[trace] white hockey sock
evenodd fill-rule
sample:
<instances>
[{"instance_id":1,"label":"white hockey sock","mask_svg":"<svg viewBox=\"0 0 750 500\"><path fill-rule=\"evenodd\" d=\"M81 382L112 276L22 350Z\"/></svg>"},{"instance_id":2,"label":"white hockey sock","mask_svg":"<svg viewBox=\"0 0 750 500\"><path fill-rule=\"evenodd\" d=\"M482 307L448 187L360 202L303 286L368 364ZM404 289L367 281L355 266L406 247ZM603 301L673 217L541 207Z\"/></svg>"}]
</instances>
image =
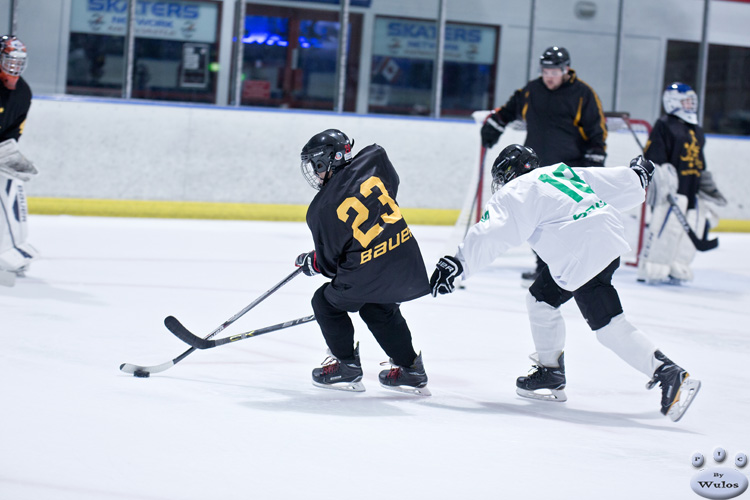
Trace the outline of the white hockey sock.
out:
<instances>
[{"instance_id":1,"label":"white hockey sock","mask_svg":"<svg viewBox=\"0 0 750 500\"><path fill-rule=\"evenodd\" d=\"M566 336L565 324L559 309L553 307L546 303L537 301L531 294L527 292L526 301L532 336L536 349L539 362L546 367L557 367L559 357L563 350Z\"/></svg>"},{"instance_id":2,"label":"white hockey sock","mask_svg":"<svg viewBox=\"0 0 750 500\"><path fill-rule=\"evenodd\" d=\"M627 363L650 378L654 376L655 369L663 363L655 358L654 353L658 348L643 333L627 321L623 313L611 319L610 323L604 327L595 331L598 340L605 346L611 350Z\"/></svg>"}]
</instances>

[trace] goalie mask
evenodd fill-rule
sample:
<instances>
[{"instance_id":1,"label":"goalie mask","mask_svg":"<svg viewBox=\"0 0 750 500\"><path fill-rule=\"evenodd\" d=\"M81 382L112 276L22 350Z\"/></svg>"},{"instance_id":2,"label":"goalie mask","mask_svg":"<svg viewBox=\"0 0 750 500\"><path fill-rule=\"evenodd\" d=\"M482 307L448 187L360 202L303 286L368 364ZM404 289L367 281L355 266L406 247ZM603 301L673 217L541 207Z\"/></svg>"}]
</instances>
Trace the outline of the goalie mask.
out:
<instances>
[{"instance_id":1,"label":"goalie mask","mask_svg":"<svg viewBox=\"0 0 750 500\"><path fill-rule=\"evenodd\" d=\"M26 67L27 57L27 53L26 46L15 36L6 35L0 38L0 79L5 87L11 90L15 89L18 79Z\"/></svg>"},{"instance_id":2,"label":"goalie mask","mask_svg":"<svg viewBox=\"0 0 750 500\"><path fill-rule=\"evenodd\" d=\"M663 94L663 105L666 113L674 115L680 118L690 124L697 125L698 121L697 117L698 99L696 92L688 85L680 82L676 82L668 85Z\"/></svg>"},{"instance_id":3,"label":"goalie mask","mask_svg":"<svg viewBox=\"0 0 750 500\"><path fill-rule=\"evenodd\" d=\"M539 160L537 155L534 150L528 147L517 144L512 144L503 149L494 162L491 171L493 179L491 190L493 194L508 182L522 175L531 171L539 166Z\"/></svg>"},{"instance_id":4,"label":"goalie mask","mask_svg":"<svg viewBox=\"0 0 750 500\"><path fill-rule=\"evenodd\" d=\"M349 139L344 133L336 129L329 129L313 136L302 149L301 156L301 169L304 177L313 188L318 190L340 169L351 162L353 156L351 152L354 141Z\"/></svg>"}]
</instances>

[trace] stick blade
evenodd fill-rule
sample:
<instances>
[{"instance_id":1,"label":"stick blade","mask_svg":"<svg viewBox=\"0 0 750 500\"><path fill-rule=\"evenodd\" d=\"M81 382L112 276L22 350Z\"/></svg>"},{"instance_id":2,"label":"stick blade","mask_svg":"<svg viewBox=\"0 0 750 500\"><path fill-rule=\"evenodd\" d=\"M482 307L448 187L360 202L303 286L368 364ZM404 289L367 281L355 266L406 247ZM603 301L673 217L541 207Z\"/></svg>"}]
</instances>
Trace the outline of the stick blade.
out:
<instances>
[{"instance_id":1,"label":"stick blade","mask_svg":"<svg viewBox=\"0 0 750 500\"><path fill-rule=\"evenodd\" d=\"M706 251L714 249L718 247L719 243L718 237L712 240L708 240L704 238L705 239L693 241L697 250L702 251Z\"/></svg>"},{"instance_id":2,"label":"stick blade","mask_svg":"<svg viewBox=\"0 0 750 500\"><path fill-rule=\"evenodd\" d=\"M206 349L212 347L213 342L201 338L195 335L188 330L173 316L167 316L164 321L166 328L181 340L189 345L198 349Z\"/></svg>"}]
</instances>

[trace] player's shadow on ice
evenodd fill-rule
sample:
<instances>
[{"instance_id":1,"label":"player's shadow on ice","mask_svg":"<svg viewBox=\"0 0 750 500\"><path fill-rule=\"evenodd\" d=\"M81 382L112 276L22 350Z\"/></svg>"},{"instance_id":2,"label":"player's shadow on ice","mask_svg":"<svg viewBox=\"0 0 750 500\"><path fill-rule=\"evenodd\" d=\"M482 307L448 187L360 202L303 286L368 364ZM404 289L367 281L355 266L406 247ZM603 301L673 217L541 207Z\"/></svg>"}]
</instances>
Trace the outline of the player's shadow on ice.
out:
<instances>
[{"instance_id":1,"label":"player's shadow on ice","mask_svg":"<svg viewBox=\"0 0 750 500\"><path fill-rule=\"evenodd\" d=\"M240 405L253 410L275 412L288 412L355 417L398 417L423 413L426 406L438 410L480 415L494 415L510 417L536 418L589 426L649 429L679 433L698 434L682 427L673 425L656 410L640 413L622 413L576 409L560 403L525 401L509 403L463 400L466 404L452 404L447 400L455 398L439 396L423 397L397 393L375 387L363 393L353 393L311 388L310 392L297 390L263 388L263 392L270 392L282 398L271 400L242 401ZM659 424L650 424L642 420L651 420Z\"/></svg>"},{"instance_id":2,"label":"player's shadow on ice","mask_svg":"<svg viewBox=\"0 0 750 500\"><path fill-rule=\"evenodd\" d=\"M317 415L331 415L351 417L400 417L414 414L412 404L423 404L429 398L398 393L374 387L362 393L356 393L312 388L310 392L297 390L271 389L266 388L264 392L271 392L284 398L271 401L244 401L240 403L244 407L255 410L273 412L288 412L305 413Z\"/></svg>"},{"instance_id":3,"label":"player's shadow on ice","mask_svg":"<svg viewBox=\"0 0 750 500\"><path fill-rule=\"evenodd\" d=\"M477 402L477 406L467 407L436 402L425 402L424 405L448 410L479 414L494 414L535 418L588 426L611 427L623 427L658 430L678 433L699 434L678 426L669 426L670 422L658 412L658 410L639 413L622 413L603 411L592 411L572 408L563 403L535 401L520 401L516 404L493 402ZM662 425L653 425L640 420L652 420L659 421Z\"/></svg>"}]
</instances>

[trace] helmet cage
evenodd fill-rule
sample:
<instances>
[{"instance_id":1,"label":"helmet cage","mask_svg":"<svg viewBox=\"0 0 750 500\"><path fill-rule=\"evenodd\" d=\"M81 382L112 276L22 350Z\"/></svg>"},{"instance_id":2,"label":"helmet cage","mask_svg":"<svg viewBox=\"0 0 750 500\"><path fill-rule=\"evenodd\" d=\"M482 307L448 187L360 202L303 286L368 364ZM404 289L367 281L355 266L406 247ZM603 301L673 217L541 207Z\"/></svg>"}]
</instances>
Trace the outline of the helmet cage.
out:
<instances>
[{"instance_id":1,"label":"helmet cage","mask_svg":"<svg viewBox=\"0 0 750 500\"><path fill-rule=\"evenodd\" d=\"M352 161L352 148L353 142L341 131L334 129L329 129L311 138L303 148L300 156L301 160L301 170L304 177L313 188L318 190L339 170Z\"/></svg>"},{"instance_id":2,"label":"helmet cage","mask_svg":"<svg viewBox=\"0 0 750 500\"><path fill-rule=\"evenodd\" d=\"M14 36L4 36L0 41L0 69L5 73L11 76L16 77L20 76L26 67L27 61L27 54L25 45Z\"/></svg>"},{"instance_id":3,"label":"helmet cage","mask_svg":"<svg viewBox=\"0 0 750 500\"><path fill-rule=\"evenodd\" d=\"M332 170L332 166L334 155L333 146L326 145L309 151L301 153L301 169L304 177L311 186L316 189L320 189L330 176L329 174Z\"/></svg>"}]
</instances>

